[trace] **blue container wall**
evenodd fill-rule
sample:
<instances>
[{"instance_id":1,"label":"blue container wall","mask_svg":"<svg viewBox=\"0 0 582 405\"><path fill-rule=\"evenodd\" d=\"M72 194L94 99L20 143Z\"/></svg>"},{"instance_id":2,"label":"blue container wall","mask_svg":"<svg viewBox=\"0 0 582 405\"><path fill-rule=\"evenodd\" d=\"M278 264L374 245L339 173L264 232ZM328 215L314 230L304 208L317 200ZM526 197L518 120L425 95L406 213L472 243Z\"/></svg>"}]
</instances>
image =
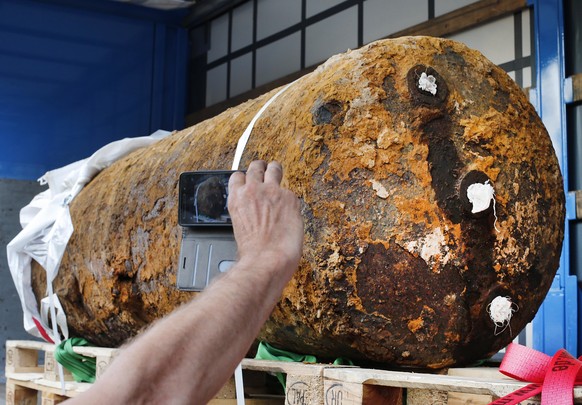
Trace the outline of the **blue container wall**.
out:
<instances>
[{"instance_id":1,"label":"blue container wall","mask_svg":"<svg viewBox=\"0 0 582 405\"><path fill-rule=\"evenodd\" d=\"M17 212L44 188L33 182L47 171L89 156L101 146L120 138L146 135L158 129L181 129L183 125L187 54L187 32L177 25L186 11L166 12L110 0L0 0L0 303L0 342L10 339L31 339L22 326L22 309L7 265L5 245L21 230ZM3 343L0 347L0 383L4 382L5 349Z\"/></svg>"},{"instance_id":2,"label":"blue container wall","mask_svg":"<svg viewBox=\"0 0 582 405\"><path fill-rule=\"evenodd\" d=\"M578 310L579 280L576 276L575 263L579 262L580 250L579 242L570 238L570 232L577 223L573 191L576 187L576 175L571 180L572 169L578 165L573 147L577 143L568 138L566 80L565 29L564 0L528 0L534 11L536 54L536 67L537 75L534 93L536 107L549 132L558 157L564 180L564 189L566 193L566 218L564 240L559 270L546 299L533 321L534 339L534 347L550 355L563 348L575 355L580 353L580 336L578 332L580 322Z\"/></svg>"},{"instance_id":3,"label":"blue container wall","mask_svg":"<svg viewBox=\"0 0 582 405\"><path fill-rule=\"evenodd\" d=\"M89 156L101 146L120 138L146 135L158 129L174 130L183 128L187 44L186 31L156 16L168 17L161 11L144 16L143 7L105 1L93 2L79 0L75 2L27 0L0 0L0 178L23 179L36 179L47 171ZM88 7L92 3L99 3L99 10Z\"/></svg>"}]
</instances>

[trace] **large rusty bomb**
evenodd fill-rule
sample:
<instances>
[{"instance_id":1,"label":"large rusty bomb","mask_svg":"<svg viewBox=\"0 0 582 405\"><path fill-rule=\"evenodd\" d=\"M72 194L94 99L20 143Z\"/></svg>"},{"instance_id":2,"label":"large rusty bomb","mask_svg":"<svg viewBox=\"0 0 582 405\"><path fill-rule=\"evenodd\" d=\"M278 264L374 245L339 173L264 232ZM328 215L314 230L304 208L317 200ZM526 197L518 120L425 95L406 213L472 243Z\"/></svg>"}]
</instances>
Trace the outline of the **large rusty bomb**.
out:
<instances>
[{"instance_id":1,"label":"large rusty bomb","mask_svg":"<svg viewBox=\"0 0 582 405\"><path fill-rule=\"evenodd\" d=\"M304 254L301 264L259 337L279 347L324 358L340 356L398 366L438 368L480 360L502 348L532 319L548 290L558 265L563 234L564 200L561 175L548 133L522 91L504 72L476 52L454 41L424 37L409 37L377 42L332 58L290 86L265 111L257 121L243 155L241 167L258 158L281 161L285 171L283 183L300 197L306 226ZM178 291L175 286L181 234L177 221L178 177L184 171L230 168L238 138L257 112L273 95L273 91L134 153L101 172L72 202L71 211L75 228L54 286L67 314L71 332L99 344L115 347L195 294ZM511 315L497 326L491 316L491 302L503 296ZM39 299L46 290L38 267L33 278Z\"/></svg>"}]
</instances>

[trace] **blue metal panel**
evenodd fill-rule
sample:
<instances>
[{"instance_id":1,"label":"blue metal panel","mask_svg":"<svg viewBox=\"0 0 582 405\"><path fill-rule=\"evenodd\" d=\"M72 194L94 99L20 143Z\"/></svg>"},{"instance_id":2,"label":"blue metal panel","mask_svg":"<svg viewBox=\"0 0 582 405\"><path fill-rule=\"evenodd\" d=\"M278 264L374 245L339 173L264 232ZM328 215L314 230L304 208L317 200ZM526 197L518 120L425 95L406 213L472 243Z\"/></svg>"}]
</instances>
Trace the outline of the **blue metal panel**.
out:
<instances>
[{"instance_id":1,"label":"blue metal panel","mask_svg":"<svg viewBox=\"0 0 582 405\"><path fill-rule=\"evenodd\" d=\"M536 67L535 100L536 108L550 134L564 177L564 189L568 191L568 169L565 94L564 27L563 5L561 0L530 0L534 15L536 52ZM573 354L577 353L578 290L576 277L570 274L570 248L569 227L566 222L564 241L559 269L555 280L542 307L534 320L534 347L551 355L558 349L564 348ZM571 218L571 213L567 212L567 217ZM567 210L572 209L568 203Z\"/></svg>"},{"instance_id":2,"label":"blue metal panel","mask_svg":"<svg viewBox=\"0 0 582 405\"><path fill-rule=\"evenodd\" d=\"M37 0L35 1L56 5L96 12L125 17L135 20L139 19L171 25L181 25L189 13L187 8L176 8L172 10L166 10L161 12L157 9L139 6L140 0L134 0L134 4L128 3L127 0Z\"/></svg>"},{"instance_id":3,"label":"blue metal panel","mask_svg":"<svg viewBox=\"0 0 582 405\"><path fill-rule=\"evenodd\" d=\"M146 135L160 128L171 130L182 128L183 122L186 54L187 46L185 29L158 22L147 20L143 11L137 19L129 15L117 15L91 9L89 3L102 3L116 9L125 5L107 1L21 0L0 0L0 141L0 178L36 179L49 170L88 156L104 144L123 137ZM138 10L137 5L124 10ZM79 5L75 8L67 3ZM166 88L167 84L176 88ZM168 45L167 41L177 42Z\"/></svg>"},{"instance_id":4,"label":"blue metal panel","mask_svg":"<svg viewBox=\"0 0 582 405\"><path fill-rule=\"evenodd\" d=\"M186 106L186 83L189 52L188 37L187 29L169 28L168 27L166 37L167 38L165 48L166 60L175 60L174 64L166 63L164 67L163 103L164 107L162 114L162 121L167 126L173 122L172 128L183 128L185 124Z\"/></svg>"},{"instance_id":5,"label":"blue metal panel","mask_svg":"<svg viewBox=\"0 0 582 405\"><path fill-rule=\"evenodd\" d=\"M161 101L163 100L164 68L164 59L160 58L154 58L153 63L151 97L153 101L150 116L150 127L161 127L163 105ZM166 33L167 35L166 27L162 24L155 24L155 30L156 34L154 40L154 49L157 54L163 55L165 53Z\"/></svg>"}]
</instances>

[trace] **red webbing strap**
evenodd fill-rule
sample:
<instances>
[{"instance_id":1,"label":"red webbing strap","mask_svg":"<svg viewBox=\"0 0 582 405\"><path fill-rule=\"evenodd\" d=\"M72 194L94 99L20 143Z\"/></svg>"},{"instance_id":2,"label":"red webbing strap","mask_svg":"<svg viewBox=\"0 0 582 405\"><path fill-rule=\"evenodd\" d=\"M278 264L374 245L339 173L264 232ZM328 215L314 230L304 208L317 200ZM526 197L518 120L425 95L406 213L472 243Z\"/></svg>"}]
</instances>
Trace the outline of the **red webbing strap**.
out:
<instances>
[{"instance_id":1,"label":"red webbing strap","mask_svg":"<svg viewBox=\"0 0 582 405\"><path fill-rule=\"evenodd\" d=\"M542 396L541 405L562 405L573 404L573 389L577 379L578 372L582 366L582 362L573 357L561 348L552 359L551 367L549 368L544 381L542 392Z\"/></svg>"},{"instance_id":2,"label":"red webbing strap","mask_svg":"<svg viewBox=\"0 0 582 405\"><path fill-rule=\"evenodd\" d=\"M539 383L543 383L546 372L551 363L552 359L550 356L522 345L511 343L506 349L506 353L500 366L499 371L504 374L510 377L521 381Z\"/></svg>"},{"instance_id":3,"label":"red webbing strap","mask_svg":"<svg viewBox=\"0 0 582 405\"><path fill-rule=\"evenodd\" d=\"M536 395L542 392L542 385L534 383L535 384L530 384L511 393L490 403L489 405L514 405L519 404L524 401L531 397Z\"/></svg>"},{"instance_id":4,"label":"red webbing strap","mask_svg":"<svg viewBox=\"0 0 582 405\"><path fill-rule=\"evenodd\" d=\"M39 332L44 339L48 342L52 344L54 344L55 343L48 333L46 331L43 326L41 322L40 322L34 317L32 317L32 319L36 326Z\"/></svg>"},{"instance_id":5,"label":"red webbing strap","mask_svg":"<svg viewBox=\"0 0 582 405\"><path fill-rule=\"evenodd\" d=\"M574 358L564 350L560 350L552 357L527 347L512 343L508 346L499 370L504 374L515 379L532 383L490 403L490 405L510 405L517 404L541 392L542 400L542 405L568 405L573 404L573 387L582 383L582 374L577 376L582 367L582 362Z\"/></svg>"}]
</instances>

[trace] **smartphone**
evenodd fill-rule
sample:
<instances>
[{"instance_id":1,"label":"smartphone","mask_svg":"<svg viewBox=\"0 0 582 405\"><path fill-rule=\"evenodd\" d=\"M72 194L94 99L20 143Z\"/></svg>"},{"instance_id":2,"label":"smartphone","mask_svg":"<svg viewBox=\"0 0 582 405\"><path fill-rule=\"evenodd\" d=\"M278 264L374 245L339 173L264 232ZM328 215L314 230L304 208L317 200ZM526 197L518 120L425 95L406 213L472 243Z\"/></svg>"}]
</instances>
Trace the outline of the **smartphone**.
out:
<instances>
[{"instance_id":1,"label":"smartphone","mask_svg":"<svg viewBox=\"0 0 582 405\"><path fill-rule=\"evenodd\" d=\"M196 171L194 172L185 172L180 175L179 182L179 224L184 227L211 226L232 226L231 218L228 212L227 204L228 198L228 184L230 176L235 171Z\"/></svg>"},{"instance_id":2,"label":"smartphone","mask_svg":"<svg viewBox=\"0 0 582 405\"><path fill-rule=\"evenodd\" d=\"M231 219L227 207L229 178L234 171L198 171L181 173L179 180L179 188L178 221L182 228L182 236L177 278L177 289L188 291L201 291L209 285L213 278L229 270L236 261L237 255L237 247L233 232Z\"/></svg>"}]
</instances>

